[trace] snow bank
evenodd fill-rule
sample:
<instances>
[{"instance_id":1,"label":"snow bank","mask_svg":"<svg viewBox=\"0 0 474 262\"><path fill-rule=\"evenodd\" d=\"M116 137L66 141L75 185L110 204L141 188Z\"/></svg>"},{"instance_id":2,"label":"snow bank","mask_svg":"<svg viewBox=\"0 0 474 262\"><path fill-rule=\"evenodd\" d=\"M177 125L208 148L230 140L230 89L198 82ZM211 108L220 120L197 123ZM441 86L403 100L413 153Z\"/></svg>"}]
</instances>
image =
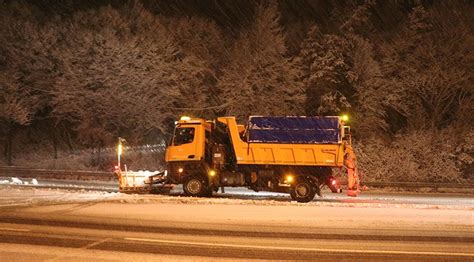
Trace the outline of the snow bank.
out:
<instances>
[{"instance_id":1,"label":"snow bank","mask_svg":"<svg viewBox=\"0 0 474 262\"><path fill-rule=\"evenodd\" d=\"M37 180L33 178L31 181L24 181L16 177L12 177L8 180L0 180L0 184L15 185L27 185L31 184L33 185L37 185L39 184Z\"/></svg>"},{"instance_id":2,"label":"snow bank","mask_svg":"<svg viewBox=\"0 0 474 262\"><path fill-rule=\"evenodd\" d=\"M16 185L21 184L23 184L23 181L15 177L12 177L11 180L10 184Z\"/></svg>"}]
</instances>

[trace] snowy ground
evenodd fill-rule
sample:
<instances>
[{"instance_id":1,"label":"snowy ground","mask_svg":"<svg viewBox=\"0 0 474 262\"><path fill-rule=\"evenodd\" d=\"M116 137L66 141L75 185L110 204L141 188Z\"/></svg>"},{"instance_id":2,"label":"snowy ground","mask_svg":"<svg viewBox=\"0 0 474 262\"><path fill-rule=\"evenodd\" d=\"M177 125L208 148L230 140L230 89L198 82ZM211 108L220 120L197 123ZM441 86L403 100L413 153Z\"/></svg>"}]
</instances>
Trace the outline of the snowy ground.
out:
<instances>
[{"instance_id":1,"label":"snowy ground","mask_svg":"<svg viewBox=\"0 0 474 262\"><path fill-rule=\"evenodd\" d=\"M89 201L125 203L133 204L148 203L193 204L200 204L213 205L217 204L230 205L284 206L308 206L331 207L386 208L437 209L467 210L474 211L474 198L470 195L433 194L381 193L363 193L357 198L349 197L342 194L333 194L326 191L323 197L317 197L311 203L298 203L294 201L286 194L266 192L256 192L242 188L228 188L225 193L215 193L213 198L195 198L183 196L179 187L175 188L170 195L128 194L80 189L76 190L67 189L38 188L33 186L25 187L19 187L15 185L0 185L0 206L16 206L55 203L69 203ZM74 189L73 185L69 185Z\"/></svg>"},{"instance_id":2,"label":"snowy ground","mask_svg":"<svg viewBox=\"0 0 474 262\"><path fill-rule=\"evenodd\" d=\"M305 252L311 255L310 260L319 258L325 260L334 255L347 260L371 261L390 260L398 257L410 260L429 260L426 256L444 260L450 258L473 258L474 252L471 244L474 237L474 203L471 195L383 194L363 194L356 199L339 194L331 194L307 204L294 203L287 195L261 192L257 193L240 188L229 189L213 198L191 198L180 195L178 187L173 196L159 195L134 195L103 191L52 189L3 184L0 188L0 256L19 261L35 257L42 261L54 260L65 261L75 260L82 261L94 258L111 259L133 257L133 253L124 253L123 251L138 252L136 258L147 260L161 259L194 260L209 256L214 257L277 259L291 259ZM53 256L34 247L39 243L46 246ZM149 256L149 252L157 252L163 256ZM219 253L224 248L228 253ZM176 257L166 255L181 255Z\"/></svg>"},{"instance_id":3,"label":"snowy ground","mask_svg":"<svg viewBox=\"0 0 474 262\"><path fill-rule=\"evenodd\" d=\"M82 209L77 211L77 215L90 215L90 213L81 214L83 205L88 207L87 211L107 217L127 217L128 212L144 219L153 219L158 217L163 221L185 220L207 222L211 219L223 222L232 221L236 223L252 220L270 222L281 222L286 223L292 220L316 225L315 222L322 218L327 223L327 219L347 223L346 219L357 219L361 220L365 219L371 223L379 217L388 224L401 222L409 224L419 222L432 224L441 223L448 223L453 225L474 226L474 200L468 196L387 195L376 195L368 194L355 199L340 194L331 195L305 204L295 202L285 195L269 193L258 193L259 198L243 199L240 191L245 189L236 189L234 193L220 194L213 198L196 198L181 196L151 195L143 195L81 190L76 191L60 189L49 189L25 187L0 186L0 211L4 209L11 210L19 209L24 210L54 210L65 205L79 205Z\"/></svg>"},{"instance_id":4,"label":"snowy ground","mask_svg":"<svg viewBox=\"0 0 474 262\"><path fill-rule=\"evenodd\" d=\"M88 191L84 190L74 191L58 189L32 188L31 187L25 188L16 187L0 186L0 207L15 207L50 204L95 201L104 201L108 199L111 199L119 193L111 193L96 191Z\"/></svg>"},{"instance_id":5,"label":"snowy ground","mask_svg":"<svg viewBox=\"0 0 474 262\"><path fill-rule=\"evenodd\" d=\"M367 208L398 208L431 209L474 210L474 196L467 194L402 193L395 193L375 191L362 192L359 196L355 198L340 194L334 194L328 191L324 192L323 197L316 196L315 200L309 203L299 203L292 201L288 194L268 192L256 192L243 188L226 188L225 193L219 192L214 194L213 198L193 198L183 196L182 186L177 186L167 195L145 194L129 194L117 193L118 184L111 182L73 181L25 179L0 177L0 206L16 206L40 204L78 202L91 201L104 202L102 201L135 204L146 203L195 204L202 204L211 205L220 204L227 205L290 206L348 207Z\"/></svg>"}]
</instances>

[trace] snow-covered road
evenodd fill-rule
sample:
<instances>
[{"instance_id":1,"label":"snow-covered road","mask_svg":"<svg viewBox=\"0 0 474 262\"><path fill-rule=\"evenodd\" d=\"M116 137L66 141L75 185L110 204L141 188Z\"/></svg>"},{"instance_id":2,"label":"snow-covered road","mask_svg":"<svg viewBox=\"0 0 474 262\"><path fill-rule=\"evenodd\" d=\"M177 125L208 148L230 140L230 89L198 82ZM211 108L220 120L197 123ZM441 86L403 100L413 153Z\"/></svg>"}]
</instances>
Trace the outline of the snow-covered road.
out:
<instances>
[{"instance_id":1,"label":"snow-covered road","mask_svg":"<svg viewBox=\"0 0 474 262\"><path fill-rule=\"evenodd\" d=\"M125 194L117 193L115 184L107 182L86 182L74 183L74 181L40 181L32 180L32 182L11 179L0 185L0 206L16 206L53 203L93 201L113 201L125 203L178 203L201 204L263 205L296 206L355 207L359 208L376 207L430 209L474 210L474 196L467 194L403 193L383 192L364 192L355 198L340 194L334 194L328 191L324 192L323 197L317 197L311 203L296 203L286 194L267 192L256 192L243 188L226 188L225 193L214 193L213 198L197 198L185 197L180 186L174 188L169 195L139 194Z\"/></svg>"},{"instance_id":2,"label":"snow-covered road","mask_svg":"<svg viewBox=\"0 0 474 262\"><path fill-rule=\"evenodd\" d=\"M387 225L401 223L415 226L442 224L469 226L474 226L474 199L469 195L447 195L375 193L366 193L357 198L353 198L340 194L328 194L309 203L299 203L291 201L290 197L284 194L261 192L257 193L241 188L228 189L225 194L219 193L212 198L200 198L186 197L179 194L179 189L171 195L129 194L102 191L51 189L24 187L0 186L0 210L5 209L11 210L28 208L33 209L38 207L42 209L49 205L53 208L62 204L88 205L98 208L99 213L105 208L108 212L100 216L120 217L126 217L130 211L134 215L145 219L149 217L156 217L158 211L160 221L183 221L189 218L195 222L199 220L203 222L220 219L223 223L249 221L268 223L279 222L298 221L298 226L309 222L308 226L318 224L318 228L327 221L338 222L330 227L346 227L348 222L357 221L358 226L364 222L368 226L382 222ZM93 211L91 206L88 211Z\"/></svg>"},{"instance_id":3,"label":"snow-covered road","mask_svg":"<svg viewBox=\"0 0 474 262\"><path fill-rule=\"evenodd\" d=\"M114 258L133 257L147 259L200 259L212 257L252 259L316 259L383 260L395 258L413 260L426 259L433 260L458 259L462 260L474 258L474 202L470 195L383 194L367 193L358 198L329 194L308 204L293 203L287 195L268 193L255 193L238 187L212 198L193 198L181 196L177 191L172 196L160 195L131 195L101 191L49 189L0 185L0 249L0 256L8 256L12 259L26 256L67 261L73 259ZM35 245L42 245L51 252L44 252ZM151 252L160 257L150 257Z\"/></svg>"}]
</instances>

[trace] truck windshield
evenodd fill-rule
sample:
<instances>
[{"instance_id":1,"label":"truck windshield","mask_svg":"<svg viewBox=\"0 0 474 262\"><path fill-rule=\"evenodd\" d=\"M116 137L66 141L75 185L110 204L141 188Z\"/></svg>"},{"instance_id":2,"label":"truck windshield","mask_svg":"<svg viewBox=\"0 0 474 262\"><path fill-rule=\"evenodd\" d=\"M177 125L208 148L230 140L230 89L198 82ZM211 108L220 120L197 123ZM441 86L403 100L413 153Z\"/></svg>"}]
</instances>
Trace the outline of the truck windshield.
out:
<instances>
[{"instance_id":1,"label":"truck windshield","mask_svg":"<svg viewBox=\"0 0 474 262\"><path fill-rule=\"evenodd\" d=\"M173 145L180 145L189 143L193 142L194 138L194 128L192 127L187 127L185 128L176 128Z\"/></svg>"}]
</instances>

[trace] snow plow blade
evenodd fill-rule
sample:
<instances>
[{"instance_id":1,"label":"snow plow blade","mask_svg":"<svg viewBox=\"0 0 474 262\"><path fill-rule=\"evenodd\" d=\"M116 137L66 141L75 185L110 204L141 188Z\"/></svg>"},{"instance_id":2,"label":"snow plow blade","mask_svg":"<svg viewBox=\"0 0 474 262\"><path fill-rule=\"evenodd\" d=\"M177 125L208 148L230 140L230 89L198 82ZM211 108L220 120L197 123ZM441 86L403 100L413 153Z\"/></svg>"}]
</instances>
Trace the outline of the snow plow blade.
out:
<instances>
[{"instance_id":1,"label":"snow plow blade","mask_svg":"<svg viewBox=\"0 0 474 262\"><path fill-rule=\"evenodd\" d=\"M169 193L173 186L174 185L166 184L166 172L135 171L124 171L118 170L114 173L118 176L119 184L119 192L124 193L138 194L159 193Z\"/></svg>"}]
</instances>

